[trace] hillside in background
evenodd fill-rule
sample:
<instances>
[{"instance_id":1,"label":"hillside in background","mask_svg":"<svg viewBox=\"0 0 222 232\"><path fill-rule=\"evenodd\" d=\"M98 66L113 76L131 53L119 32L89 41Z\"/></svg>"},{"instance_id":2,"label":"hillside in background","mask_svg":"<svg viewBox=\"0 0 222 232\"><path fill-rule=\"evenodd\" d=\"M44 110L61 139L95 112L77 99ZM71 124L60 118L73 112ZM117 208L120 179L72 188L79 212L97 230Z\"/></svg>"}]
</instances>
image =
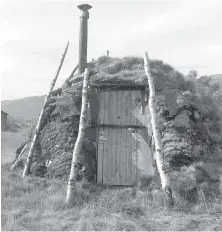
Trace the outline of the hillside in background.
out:
<instances>
[{"instance_id":1,"label":"hillside in background","mask_svg":"<svg viewBox=\"0 0 222 232\"><path fill-rule=\"evenodd\" d=\"M31 128L35 125L35 121L34 123L33 120L21 119L19 119L12 117L9 113L7 127L7 131L1 131L1 164L4 164L13 161L16 155L16 149L19 148L24 141L27 141Z\"/></svg>"},{"instance_id":2,"label":"hillside in background","mask_svg":"<svg viewBox=\"0 0 222 232\"><path fill-rule=\"evenodd\" d=\"M27 97L22 99L12 100L6 100L1 102L1 109L6 112L10 115L17 119L30 120L36 120L38 117L43 106L44 100L44 96L33 96L31 97Z\"/></svg>"},{"instance_id":3,"label":"hillside in background","mask_svg":"<svg viewBox=\"0 0 222 232\"><path fill-rule=\"evenodd\" d=\"M1 164L4 164L10 162L10 163L15 159L16 153L16 149L20 147L22 143L27 140L27 138L30 128L29 126L25 126L18 128L19 129L15 132L9 131L1 132Z\"/></svg>"}]
</instances>

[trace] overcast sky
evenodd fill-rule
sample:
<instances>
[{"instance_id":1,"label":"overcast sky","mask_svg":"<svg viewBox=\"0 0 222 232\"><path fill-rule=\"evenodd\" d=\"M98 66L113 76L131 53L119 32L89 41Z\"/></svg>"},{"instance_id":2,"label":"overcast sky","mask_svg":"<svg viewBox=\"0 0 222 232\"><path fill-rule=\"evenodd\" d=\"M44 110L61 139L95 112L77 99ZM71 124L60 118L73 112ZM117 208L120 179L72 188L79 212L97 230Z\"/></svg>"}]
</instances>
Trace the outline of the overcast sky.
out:
<instances>
[{"instance_id":1,"label":"overcast sky","mask_svg":"<svg viewBox=\"0 0 222 232\"><path fill-rule=\"evenodd\" d=\"M80 13L77 4L90 3L93 7L90 11L88 47L88 61L106 54L106 50L110 50L110 56L143 56L145 50L147 50L151 59L162 59L186 75L190 69L197 69L200 75L222 73L222 0L184 0L122 1L92 1L56 0L1 0L0 9L1 39L5 43L1 47L1 100L22 98L28 96L47 94L51 81L55 74L67 41L70 41L69 49L62 69L56 87L60 87L77 64L78 54L79 17Z\"/></svg>"}]
</instances>

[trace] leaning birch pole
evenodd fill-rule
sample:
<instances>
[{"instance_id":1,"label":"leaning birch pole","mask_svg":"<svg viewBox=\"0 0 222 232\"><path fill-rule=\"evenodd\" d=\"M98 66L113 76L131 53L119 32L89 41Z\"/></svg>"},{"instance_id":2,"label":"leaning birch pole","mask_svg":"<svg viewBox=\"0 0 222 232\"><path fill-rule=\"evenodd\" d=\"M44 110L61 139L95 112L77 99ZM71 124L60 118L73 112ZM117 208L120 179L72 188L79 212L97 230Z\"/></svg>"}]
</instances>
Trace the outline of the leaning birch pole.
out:
<instances>
[{"instance_id":1,"label":"leaning birch pole","mask_svg":"<svg viewBox=\"0 0 222 232\"><path fill-rule=\"evenodd\" d=\"M24 153L26 148L28 144L28 142L27 142L20 153L17 159L14 163L10 169L11 170L15 169L14 168L17 164L21 158Z\"/></svg>"},{"instance_id":2,"label":"leaning birch pole","mask_svg":"<svg viewBox=\"0 0 222 232\"><path fill-rule=\"evenodd\" d=\"M79 129L77 138L73 152L70 175L68 182L67 188L66 203L67 204L72 204L75 192L75 187L79 171L79 167L78 162L80 158L80 154L83 144L86 123L87 101L87 97L88 83L89 71L87 67L85 70L83 82L82 95L82 101L80 118Z\"/></svg>"},{"instance_id":3,"label":"leaning birch pole","mask_svg":"<svg viewBox=\"0 0 222 232\"><path fill-rule=\"evenodd\" d=\"M163 145L161 139L161 137L159 129L157 116L156 109L156 103L155 88L153 78L151 74L150 69L148 54L149 53L145 52L144 63L144 67L146 75L148 80L149 90L150 95L149 98L149 107L151 118L151 122L155 147L155 152L157 168L159 173L161 182L162 188L166 202L166 204L170 207L172 207L174 203L171 189L170 180L168 174L164 171L164 166Z\"/></svg>"},{"instance_id":4,"label":"leaning birch pole","mask_svg":"<svg viewBox=\"0 0 222 232\"><path fill-rule=\"evenodd\" d=\"M74 76L75 73L78 68L78 65L76 65L76 66L73 70L70 75L67 79L69 80L70 79Z\"/></svg>"},{"instance_id":5,"label":"leaning birch pole","mask_svg":"<svg viewBox=\"0 0 222 232\"><path fill-rule=\"evenodd\" d=\"M78 63L75 68L73 70L69 76L66 80L65 83L70 84L69 81L70 83L70 81L73 77L75 73L78 68Z\"/></svg>"},{"instance_id":6,"label":"leaning birch pole","mask_svg":"<svg viewBox=\"0 0 222 232\"><path fill-rule=\"evenodd\" d=\"M69 40L64 51L64 52L61 59L60 64L57 70L56 75L52 81L48 94L46 95L42 110L39 117L38 122L36 126L35 132L30 148L25 165L22 176L23 178L29 175L30 173L30 171L32 159L33 154L35 145L39 135L41 124L44 112L44 111L46 107L47 102L54 87L59 74L62 66L68 49L69 44Z\"/></svg>"}]
</instances>

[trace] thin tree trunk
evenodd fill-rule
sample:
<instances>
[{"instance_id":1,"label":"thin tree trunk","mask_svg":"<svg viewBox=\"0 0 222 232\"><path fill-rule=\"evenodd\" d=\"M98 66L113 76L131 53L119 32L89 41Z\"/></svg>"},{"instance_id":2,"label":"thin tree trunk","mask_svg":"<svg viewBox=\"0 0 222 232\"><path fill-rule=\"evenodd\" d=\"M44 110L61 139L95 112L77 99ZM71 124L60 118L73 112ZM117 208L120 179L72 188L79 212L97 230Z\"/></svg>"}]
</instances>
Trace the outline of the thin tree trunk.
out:
<instances>
[{"instance_id":1,"label":"thin tree trunk","mask_svg":"<svg viewBox=\"0 0 222 232\"><path fill-rule=\"evenodd\" d=\"M86 123L87 101L88 81L89 72L88 68L85 69L83 84L82 93L82 98L81 113L80 117L79 130L77 138L73 152L70 175L67 188L66 203L68 204L72 204L75 193L75 187L79 171L79 163L81 148L82 150L84 136Z\"/></svg>"},{"instance_id":2,"label":"thin tree trunk","mask_svg":"<svg viewBox=\"0 0 222 232\"><path fill-rule=\"evenodd\" d=\"M30 148L25 165L23 172L23 178L30 174L30 171L32 159L33 154L35 145L39 135L41 124L44 112L47 102L54 87L59 74L62 66L68 49L69 44L69 40L67 44L61 60L56 75L51 84L50 87L48 94L49 95L46 95L43 107L39 117L38 122L36 127L35 132Z\"/></svg>"},{"instance_id":3,"label":"thin tree trunk","mask_svg":"<svg viewBox=\"0 0 222 232\"><path fill-rule=\"evenodd\" d=\"M76 66L73 70L69 76L65 81L65 84L62 86L67 86L65 85L70 86L71 85L71 81L75 73L78 68L78 65L76 65Z\"/></svg>"},{"instance_id":4,"label":"thin tree trunk","mask_svg":"<svg viewBox=\"0 0 222 232\"><path fill-rule=\"evenodd\" d=\"M28 143L26 143L19 155L17 159L14 163L10 169L11 170L13 170L16 165L17 164L24 153Z\"/></svg>"},{"instance_id":5,"label":"thin tree trunk","mask_svg":"<svg viewBox=\"0 0 222 232\"><path fill-rule=\"evenodd\" d=\"M150 69L149 60L147 52L145 52L144 65L145 72L148 79L150 97L149 95L149 106L151 118L151 122L153 134L153 136L155 144L155 152L157 167L160 176L162 188L166 202L166 204L170 207L172 207L174 203L171 189L170 180L168 174L165 172L164 167L163 146L159 129L157 117L156 110L155 88L153 78L151 75Z\"/></svg>"},{"instance_id":6,"label":"thin tree trunk","mask_svg":"<svg viewBox=\"0 0 222 232\"><path fill-rule=\"evenodd\" d=\"M153 176L156 176L158 172L157 167L156 161L155 150L155 144L153 136L153 132L151 136L151 140L149 144L149 145L151 152L152 165L153 169Z\"/></svg>"},{"instance_id":7,"label":"thin tree trunk","mask_svg":"<svg viewBox=\"0 0 222 232\"><path fill-rule=\"evenodd\" d=\"M75 73L78 68L78 64L73 70L69 77L66 79L69 80L73 77Z\"/></svg>"}]
</instances>

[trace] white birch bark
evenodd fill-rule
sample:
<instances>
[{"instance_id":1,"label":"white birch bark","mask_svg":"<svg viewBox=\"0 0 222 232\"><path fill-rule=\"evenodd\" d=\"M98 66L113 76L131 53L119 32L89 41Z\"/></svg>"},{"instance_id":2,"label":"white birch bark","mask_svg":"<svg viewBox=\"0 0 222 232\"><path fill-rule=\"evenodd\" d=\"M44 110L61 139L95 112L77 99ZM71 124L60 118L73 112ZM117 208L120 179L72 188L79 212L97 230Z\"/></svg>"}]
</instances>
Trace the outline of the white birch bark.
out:
<instances>
[{"instance_id":1,"label":"white birch bark","mask_svg":"<svg viewBox=\"0 0 222 232\"><path fill-rule=\"evenodd\" d=\"M161 139L161 137L158 124L158 120L156 110L156 105L155 100L156 102L155 89L154 82L150 70L149 60L147 52L145 52L144 63L144 67L146 75L148 79L149 91L149 107L151 118L151 122L155 147L155 152L157 168L160 176L161 181L162 189L166 198L168 206L172 206L173 205L173 201L171 189L169 176L168 175L164 170L163 145Z\"/></svg>"},{"instance_id":2,"label":"white birch bark","mask_svg":"<svg viewBox=\"0 0 222 232\"><path fill-rule=\"evenodd\" d=\"M88 83L89 71L87 67L85 70L83 83L82 94L82 101L80 118L79 129L77 138L73 152L70 175L68 182L66 199L66 203L68 204L72 204L75 193L75 189L76 181L79 171L79 167L78 163L80 159L81 151L83 144L84 135L85 131L86 121L87 103L87 99Z\"/></svg>"},{"instance_id":3,"label":"white birch bark","mask_svg":"<svg viewBox=\"0 0 222 232\"><path fill-rule=\"evenodd\" d=\"M56 75L51 84L50 87L48 94L46 95L43 107L39 116L38 122L36 127L35 132L30 148L25 165L22 176L23 178L30 174L30 170L32 161L32 158L34 150L35 145L39 135L41 124L44 112L47 102L54 87L59 74L62 66L68 49L69 43L69 41L67 44L58 68Z\"/></svg>"},{"instance_id":4,"label":"white birch bark","mask_svg":"<svg viewBox=\"0 0 222 232\"><path fill-rule=\"evenodd\" d=\"M24 146L17 159L14 163L10 169L11 170L15 169L14 168L17 164L21 158L25 151L28 143L27 142L25 146Z\"/></svg>"},{"instance_id":5,"label":"white birch bark","mask_svg":"<svg viewBox=\"0 0 222 232\"><path fill-rule=\"evenodd\" d=\"M75 73L78 68L78 64L73 70L70 75L67 79L68 83L70 80L71 79L72 79Z\"/></svg>"}]
</instances>

